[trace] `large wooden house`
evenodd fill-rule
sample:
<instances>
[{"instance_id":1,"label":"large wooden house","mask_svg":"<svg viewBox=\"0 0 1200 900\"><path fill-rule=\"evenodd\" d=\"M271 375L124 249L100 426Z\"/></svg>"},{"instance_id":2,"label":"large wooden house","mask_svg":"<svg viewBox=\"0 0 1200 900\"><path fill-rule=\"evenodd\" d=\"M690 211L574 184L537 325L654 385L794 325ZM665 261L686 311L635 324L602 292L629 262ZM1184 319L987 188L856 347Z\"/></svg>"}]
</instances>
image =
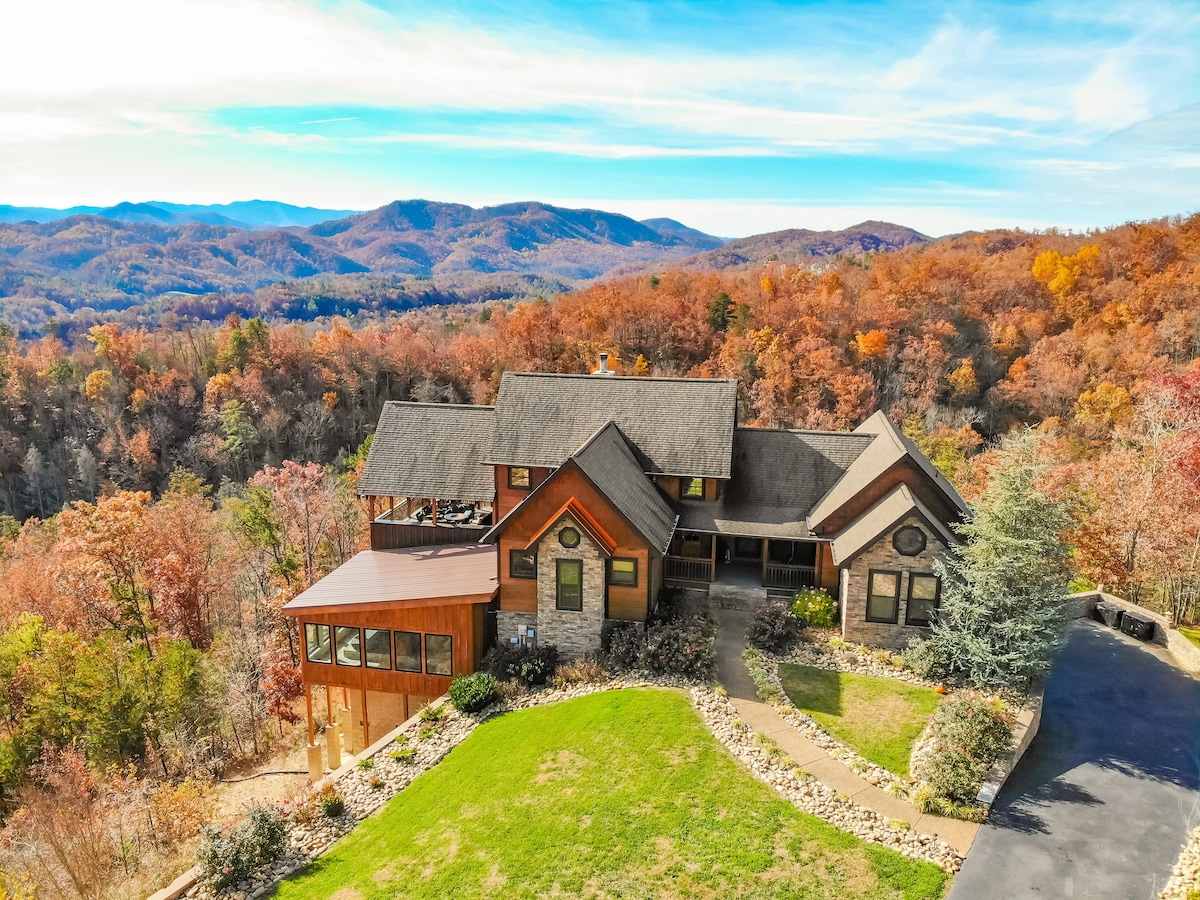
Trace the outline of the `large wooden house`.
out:
<instances>
[{"instance_id":1,"label":"large wooden house","mask_svg":"<svg viewBox=\"0 0 1200 900\"><path fill-rule=\"evenodd\" d=\"M737 426L737 387L731 379L613 377L603 367L592 376L505 373L494 407L392 402L383 410L359 488L371 511L371 546L285 607L302 625L305 686L326 685L351 708L350 748L368 745L447 688L454 675L473 671L494 641L553 642L567 658L597 651L605 620L645 621L666 582L752 600L817 585L838 598L845 639L898 648L929 625L941 592L932 562L956 540L951 526L969 512L958 492L880 412L849 433L746 428Z\"/></svg>"}]
</instances>

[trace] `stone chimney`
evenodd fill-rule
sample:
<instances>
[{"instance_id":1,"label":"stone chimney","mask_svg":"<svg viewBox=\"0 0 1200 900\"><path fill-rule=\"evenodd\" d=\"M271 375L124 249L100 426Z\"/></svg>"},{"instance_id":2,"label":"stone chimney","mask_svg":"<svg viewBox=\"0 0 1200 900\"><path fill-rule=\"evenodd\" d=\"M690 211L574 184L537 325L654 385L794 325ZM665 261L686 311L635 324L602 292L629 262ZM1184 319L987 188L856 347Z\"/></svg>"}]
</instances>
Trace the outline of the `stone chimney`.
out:
<instances>
[{"instance_id":1,"label":"stone chimney","mask_svg":"<svg viewBox=\"0 0 1200 900\"><path fill-rule=\"evenodd\" d=\"M599 354L599 368L593 373L594 375L609 376L613 375L615 373L608 368L608 361L609 355L606 351Z\"/></svg>"}]
</instances>

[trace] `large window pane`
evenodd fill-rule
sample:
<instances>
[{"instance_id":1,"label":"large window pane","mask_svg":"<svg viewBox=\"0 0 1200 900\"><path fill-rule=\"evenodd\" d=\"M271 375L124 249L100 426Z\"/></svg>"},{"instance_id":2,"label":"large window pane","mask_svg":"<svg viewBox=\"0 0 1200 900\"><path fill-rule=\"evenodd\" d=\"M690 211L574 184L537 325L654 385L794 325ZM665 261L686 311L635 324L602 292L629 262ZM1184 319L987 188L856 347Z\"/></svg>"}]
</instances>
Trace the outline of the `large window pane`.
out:
<instances>
[{"instance_id":1,"label":"large window pane","mask_svg":"<svg viewBox=\"0 0 1200 900\"><path fill-rule=\"evenodd\" d=\"M391 630L364 629L366 648L366 665L371 668L386 669L391 669Z\"/></svg>"},{"instance_id":2,"label":"large window pane","mask_svg":"<svg viewBox=\"0 0 1200 900\"><path fill-rule=\"evenodd\" d=\"M686 499L702 499L704 496L704 478L680 478L680 497Z\"/></svg>"},{"instance_id":3,"label":"large window pane","mask_svg":"<svg viewBox=\"0 0 1200 900\"><path fill-rule=\"evenodd\" d=\"M869 584L866 617L869 621L892 623L897 622L900 581L900 574L896 572L871 571L869 575Z\"/></svg>"},{"instance_id":4,"label":"large window pane","mask_svg":"<svg viewBox=\"0 0 1200 900\"><path fill-rule=\"evenodd\" d=\"M355 627L337 626L335 630L336 646L336 661L339 665L361 667L361 641L360 630Z\"/></svg>"},{"instance_id":5,"label":"large window pane","mask_svg":"<svg viewBox=\"0 0 1200 900\"><path fill-rule=\"evenodd\" d=\"M421 634L416 632L395 631L395 667L397 671L418 673L422 671Z\"/></svg>"},{"instance_id":6,"label":"large window pane","mask_svg":"<svg viewBox=\"0 0 1200 900\"><path fill-rule=\"evenodd\" d=\"M609 570L609 585L636 586L638 582L637 563L636 558L613 558L610 563Z\"/></svg>"},{"instance_id":7,"label":"large window pane","mask_svg":"<svg viewBox=\"0 0 1200 900\"><path fill-rule=\"evenodd\" d=\"M331 630L329 625L310 623L305 623L305 641L307 658L310 663L332 663Z\"/></svg>"},{"instance_id":8,"label":"large window pane","mask_svg":"<svg viewBox=\"0 0 1200 900\"><path fill-rule=\"evenodd\" d=\"M528 579L537 579L537 557L536 550L522 550L512 549L510 553L510 574L511 578Z\"/></svg>"},{"instance_id":9,"label":"large window pane","mask_svg":"<svg viewBox=\"0 0 1200 900\"><path fill-rule=\"evenodd\" d=\"M452 637L448 635L427 634L425 637L426 671L429 675L452 675Z\"/></svg>"},{"instance_id":10,"label":"large window pane","mask_svg":"<svg viewBox=\"0 0 1200 900\"><path fill-rule=\"evenodd\" d=\"M508 472L509 487L517 489L527 489L531 487L531 476L530 469L526 467L509 467Z\"/></svg>"},{"instance_id":11,"label":"large window pane","mask_svg":"<svg viewBox=\"0 0 1200 900\"><path fill-rule=\"evenodd\" d=\"M926 626L931 624L939 599L940 586L938 577L930 574L912 574L910 578L909 595L906 613L906 624Z\"/></svg>"},{"instance_id":12,"label":"large window pane","mask_svg":"<svg viewBox=\"0 0 1200 900\"><path fill-rule=\"evenodd\" d=\"M561 610L569 610L578 611L582 610L582 592L583 564L582 560L565 560L556 560L557 572L557 590L556 607Z\"/></svg>"}]
</instances>

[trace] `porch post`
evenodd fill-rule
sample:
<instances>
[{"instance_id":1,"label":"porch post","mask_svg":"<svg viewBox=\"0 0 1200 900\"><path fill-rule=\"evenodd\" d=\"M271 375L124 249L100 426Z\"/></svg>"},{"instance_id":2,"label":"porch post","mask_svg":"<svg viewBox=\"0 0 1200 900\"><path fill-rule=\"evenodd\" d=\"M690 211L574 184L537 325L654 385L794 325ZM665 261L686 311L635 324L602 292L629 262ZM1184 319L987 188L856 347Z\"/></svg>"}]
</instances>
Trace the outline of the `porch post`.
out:
<instances>
[{"instance_id":1,"label":"porch post","mask_svg":"<svg viewBox=\"0 0 1200 900\"><path fill-rule=\"evenodd\" d=\"M368 497L368 506L369 520L373 522L376 518L376 498L373 494Z\"/></svg>"},{"instance_id":2,"label":"porch post","mask_svg":"<svg viewBox=\"0 0 1200 900\"><path fill-rule=\"evenodd\" d=\"M364 748L371 746L370 733L370 728L367 701L367 692L365 688L361 689L362 706L364 741Z\"/></svg>"},{"instance_id":3,"label":"porch post","mask_svg":"<svg viewBox=\"0 0 1200 900\"><path fill-rule=\"evenodd\" d=\"M711 583L716 581L717 553L718 536L714 533L711 537L710 580Z\"/></svg>"},{"instance_id":4,"label":"porch post","mask_svg":"<svg viewBox=\"0 0 1200 900\"><path fill-rule=\"evenodd\" d=\"M765 587L767 578L767 563L769 556L769 541L766 537L761 540L761 571L760 584Z\"/></svg>"},{"instance_id":5,"label":"porch post","mask_svg":"<svg viewBox=\"0 0 1200 900\"><path fill-rule=\"evenodd\" d=\"M305 680L304 685L307 715L308 735L308 744L311 748L315 743L315 732L313 716L311 687L309 683Z\"/></svg>"}]
</instances>

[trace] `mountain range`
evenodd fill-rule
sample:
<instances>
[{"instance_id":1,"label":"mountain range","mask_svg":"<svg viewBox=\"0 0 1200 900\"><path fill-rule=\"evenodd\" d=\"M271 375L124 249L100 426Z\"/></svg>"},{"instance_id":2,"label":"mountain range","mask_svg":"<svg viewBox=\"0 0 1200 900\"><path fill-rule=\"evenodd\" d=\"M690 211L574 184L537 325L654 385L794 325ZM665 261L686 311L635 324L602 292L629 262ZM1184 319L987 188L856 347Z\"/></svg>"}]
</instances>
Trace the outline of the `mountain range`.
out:
<instances>
[{"instance_id":1,"label":"mountain range","mask_svg":"<svg viewBox=\"0 0 1200 900\"><path fill-rule=\"evenodd\" d=\"M293 226L305 227L319 222L351 215L356 211L301 207L274 201L252 200L225 204L199 205L155 201L140 203L123 202L110 207L77 206L65 209L0 205L0 222L14 223L21 222L48 223L79 215L93 215L117 221L178 225L193 223L224 225L245 229L258 229Z\"/></svg>"},{"instance_id":2,"label":"mountain range","mask_svg":"<svg viewBox=\"0 0 1200 900\"><path fill-rule=\"evenodd\" d=\"M661 271L668 268L711 269L750 267L771 260L802 264L830 256L893 249L930 240L914 230L882 222L869 222L841 231L790 230L727 241L663 217L638 221L621 214L524 202L481 208L422 200L397 201L367 212L347 214L255 200L214 207L134 203L42 221L26 216L17 222L0 222L0 314L27 330L46 318L67 319L80 309L119 311L185 295L246 295L278 284L322 277L365 281L354 293L360 297L383 278L392 293L411 281L421 295L509 296L529 285L570 286L610 274Z\"/></svg>"}]
</instances>

